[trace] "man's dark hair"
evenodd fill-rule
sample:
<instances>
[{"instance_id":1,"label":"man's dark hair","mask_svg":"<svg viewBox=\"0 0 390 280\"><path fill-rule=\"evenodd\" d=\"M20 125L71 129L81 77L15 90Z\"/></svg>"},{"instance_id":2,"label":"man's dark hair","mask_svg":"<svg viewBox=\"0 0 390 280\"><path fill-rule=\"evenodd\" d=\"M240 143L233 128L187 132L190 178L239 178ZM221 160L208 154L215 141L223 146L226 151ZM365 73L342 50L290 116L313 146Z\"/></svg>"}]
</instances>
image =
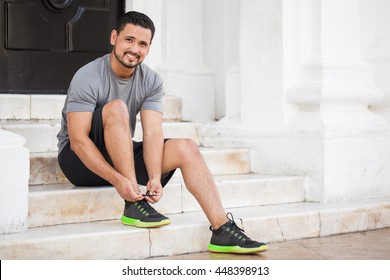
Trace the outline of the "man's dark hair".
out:
<instances>
[{"instance_id":1,"label":"man's dark hair","mask_svg":"<svg viewBox=\"0 0 390 280\"><path fill-rule=\"evenodd\" d=\"M127 24L131 24L145 28L151 30L151 35L152 33L151 40L154 38L155 28L153 21L146 15L142 13L134 11L129 11L120 17L117 22L115 29L116 30L118 34L124 29Z\"/></svg>"}]
</instances>

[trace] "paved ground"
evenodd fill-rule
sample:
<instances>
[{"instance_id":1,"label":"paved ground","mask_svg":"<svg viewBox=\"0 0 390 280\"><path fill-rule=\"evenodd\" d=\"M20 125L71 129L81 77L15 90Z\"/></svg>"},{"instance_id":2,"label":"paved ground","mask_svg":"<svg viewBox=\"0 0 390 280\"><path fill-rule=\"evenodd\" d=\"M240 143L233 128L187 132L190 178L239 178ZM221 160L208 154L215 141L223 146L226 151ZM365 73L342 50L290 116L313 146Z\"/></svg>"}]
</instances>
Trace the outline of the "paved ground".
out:
<instances>
[{"instance_id":1,"label":"paved ground","mask_svg":"<svg viewBox=\"0 0 390 280\"><path fill-rule=\"evenodd\" d=\"M378 230L320 238L307 239L287 242L269 244L269 250L262 254L247 256L224 254L200 253L180 255L179 256L154 258L150 260L174 260L172 268L179 264L181 268L207 268L207 276L203 276L187 278L183 276L179 279L210 279L210 280L227 278L232 279L241 279L241 276L230 277L224 274L211 273L216 268L215 263L201 260L226 260L226 262L216 261L225 265L232 260L281 260L281 262L273 262L270 267L272 279L294 279L309 280L316 279L320 280L337 279L341 277L345 279L367 279L384 280L390 279L389 267L390 253L390 228ZM118 279L118 271L120 279L126 279L121 276L128 266L135 269L142 267L155 268L161 269L166 267L170 268L169 263L163 262L150 262L142 260L130 261L126 260L122 262L97 263L93 262L36 262L26 261L22 263L15 261L5 262L1 271L2 279L34 279L47 280L51 279L61 271L60 279L73 279L92 278L96 280L103 279ZM163 276L139 276L142 274L136 274L131 279L170 279ZM178 260L200 260L203 267L190 261L190 267L187 266L188 262L182 262ZM267 276L251 275L244 275L245 279L258 279ZM321 260L343 260L340 262L331 262ZM314 262L300 261L302 260L319 260ZM283 261L284 260L299 260L297 261ZM233 262L236 266L239 262Z\"/></svg>"},{"instance_id":2,"label":"paved ground","mask_svg":"<svg viewBox=\"0 0 390 280\"><path fill-rule=\"evenodd\" d=\"M154 259L179 260L216 260L220 259L225 260L246 260L244 259L259 260L390 260L390 228L378 230L319 238L307 239L278 243L269 244L269 250L262 254L246 256L226 254L202 253L187 254L178 256L154 258Z\"/></svg>"}]
</instances>

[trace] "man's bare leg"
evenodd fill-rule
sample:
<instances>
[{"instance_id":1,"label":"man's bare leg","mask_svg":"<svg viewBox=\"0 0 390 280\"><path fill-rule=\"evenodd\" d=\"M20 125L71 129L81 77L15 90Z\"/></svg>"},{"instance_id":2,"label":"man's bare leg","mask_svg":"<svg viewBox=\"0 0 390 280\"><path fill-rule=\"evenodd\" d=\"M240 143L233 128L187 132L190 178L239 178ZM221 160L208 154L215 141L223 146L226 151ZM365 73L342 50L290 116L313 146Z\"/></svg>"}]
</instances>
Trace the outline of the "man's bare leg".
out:
<instances>
[{"instance_id":1,"label":"man's bare leg","mask_svg":"<svg viewBox=\"0 0 390 280\"><path fill-rule=\"evenodd\" d=\"M228 221L214 180L202 156L196 143L189 139L171 139L165 143L164 148L163 166L162 169L164 173L176 168L180 168L187 188L196 199L200 205L209 221L214 229L217 229Z\"/></svg>"},{"instance_id":2,"label":"man's bare leg","mask_svg":"<svg viewBox=\"0 0 390 280\"><path fill-rule=\"evenodd\" d=\"M102 112L103 116L104 138L106 149L113 163L115 170L123 176L114 186L115 186L118 192L125 200L134 201L142 199L142 197L139 193L139 189L137 184L134 166L133 146L129 122L129 116L126 104L120 100L113 100L105 105Z\"/></svg>"},{"instance_id":3,"label":"man's bare leg","mask_svg":"<svg viewBox=\"0 0 390 280\"><path fill-rule=\"evenodd\" d=\"M162 169L163 173L168 172L176 168L180 168L186 185L191 194L196 198L213 228L218 228L228 221L218 193L215 182L208 168L207 167L196 143L189 139L171 139L164 144L164 155ZM104 137L107 150L113 162L115 169L121 174L130 180L135 178L132 141L129 126L129 119L126 106L121 100L114 100L104 106L103 113L103 122L105 133Z\"/></svg>"},{"instance_id":4,"label":"man's bare leg","mask_svg":"<svg viewBox=\"0 0 390 280\"><path fill-rule=\"evenodd\" d=\"M124 212L121 218L121 222L126 225L146 228L163 226L171 223L170 219L162 215L153 209L146 201L140 193L135 175L134 162L133 145L129 123L129 117L126 106L121 100L115 100L105 105L103 109L103 115L104 137L106 148L113 162L115 170L120 174L121 179L114 185L119 194L126 200L135 203L130 203L126 202Z\"/></svg>"},{"instance_id":5,"label":"man's bare leg","mask_svg":"<svg viewBox=\"0 0 390 280\"><path fill-rule=\"evenodd\" d=\"M185 183L188 189L198 201L212 226L212 235L207 249L212 252L221 253L256 254L266 251L268 247L266 243L258 242L253 240L244 234L243 230L236 225L232 216L228 218L223 208L215 183L211 174L205 163L197 145L194 141L187 139L174 139L166 142L164 146L163 171L167 172L173 168L180 168L182 172Z\"/></svg>"}]
</instances>

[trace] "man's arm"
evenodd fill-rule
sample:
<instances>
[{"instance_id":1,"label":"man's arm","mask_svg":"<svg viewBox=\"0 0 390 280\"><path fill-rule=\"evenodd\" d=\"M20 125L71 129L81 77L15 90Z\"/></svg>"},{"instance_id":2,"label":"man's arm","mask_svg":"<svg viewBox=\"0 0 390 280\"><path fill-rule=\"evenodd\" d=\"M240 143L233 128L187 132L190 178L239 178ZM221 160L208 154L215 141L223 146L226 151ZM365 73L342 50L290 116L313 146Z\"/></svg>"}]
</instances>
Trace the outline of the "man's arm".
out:
<instances>
[{"instance_id":1,"label":"man's arm","mask_svg":"<svg viewBox=\"0 0 390 280\"><path fill-rule=\"evenodd\" d=\"M149 181L147 185L147 189L152 193L156 192L157 195L152 197L146 197L147 200L152 203L159 201L162 195L161 176L161 171L163 154L164 140L163 132L162 127L162 114L159 112L151 110L141 110L141 121L143 132L143 154L146 167L148 172Z\"/></svg>"},{"instance_id":2,"label":"man's arm","mask_svg":"<svg viewBox=\"0 0 390 280\"><path fill-rule=\"evenodd\" d=\"M67 114L68 133L69 135L71 148L84 164L89 169L96 174L109 182L114 186L122 198L129 201L134 201L142 199L142 197L139 193L138 186L133 182L118 172L106 161L101 153L93 142L89 137L93 114L89 112L71 112Z\"/></svg>"}]
</instances>

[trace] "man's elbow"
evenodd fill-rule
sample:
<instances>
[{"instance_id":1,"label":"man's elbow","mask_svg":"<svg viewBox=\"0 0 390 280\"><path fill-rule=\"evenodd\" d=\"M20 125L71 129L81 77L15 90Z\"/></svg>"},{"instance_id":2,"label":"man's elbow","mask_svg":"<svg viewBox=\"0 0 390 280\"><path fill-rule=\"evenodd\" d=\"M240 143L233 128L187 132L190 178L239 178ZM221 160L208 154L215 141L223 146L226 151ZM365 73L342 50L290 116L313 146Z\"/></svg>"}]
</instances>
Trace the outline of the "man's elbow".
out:
<instances>
[{"instance_id":1,"label":"man's elbow","mask_svg":"<svg viewBox=\"0 0 390 280\"><path fill-rule=\"evenodd\" d=\"M70 147L73 152L77 154L79 153L79 151L83 150L84 144L85 143L81 140L75 139L71 139L70 142Z\"/></svg>"}]
</instances>

